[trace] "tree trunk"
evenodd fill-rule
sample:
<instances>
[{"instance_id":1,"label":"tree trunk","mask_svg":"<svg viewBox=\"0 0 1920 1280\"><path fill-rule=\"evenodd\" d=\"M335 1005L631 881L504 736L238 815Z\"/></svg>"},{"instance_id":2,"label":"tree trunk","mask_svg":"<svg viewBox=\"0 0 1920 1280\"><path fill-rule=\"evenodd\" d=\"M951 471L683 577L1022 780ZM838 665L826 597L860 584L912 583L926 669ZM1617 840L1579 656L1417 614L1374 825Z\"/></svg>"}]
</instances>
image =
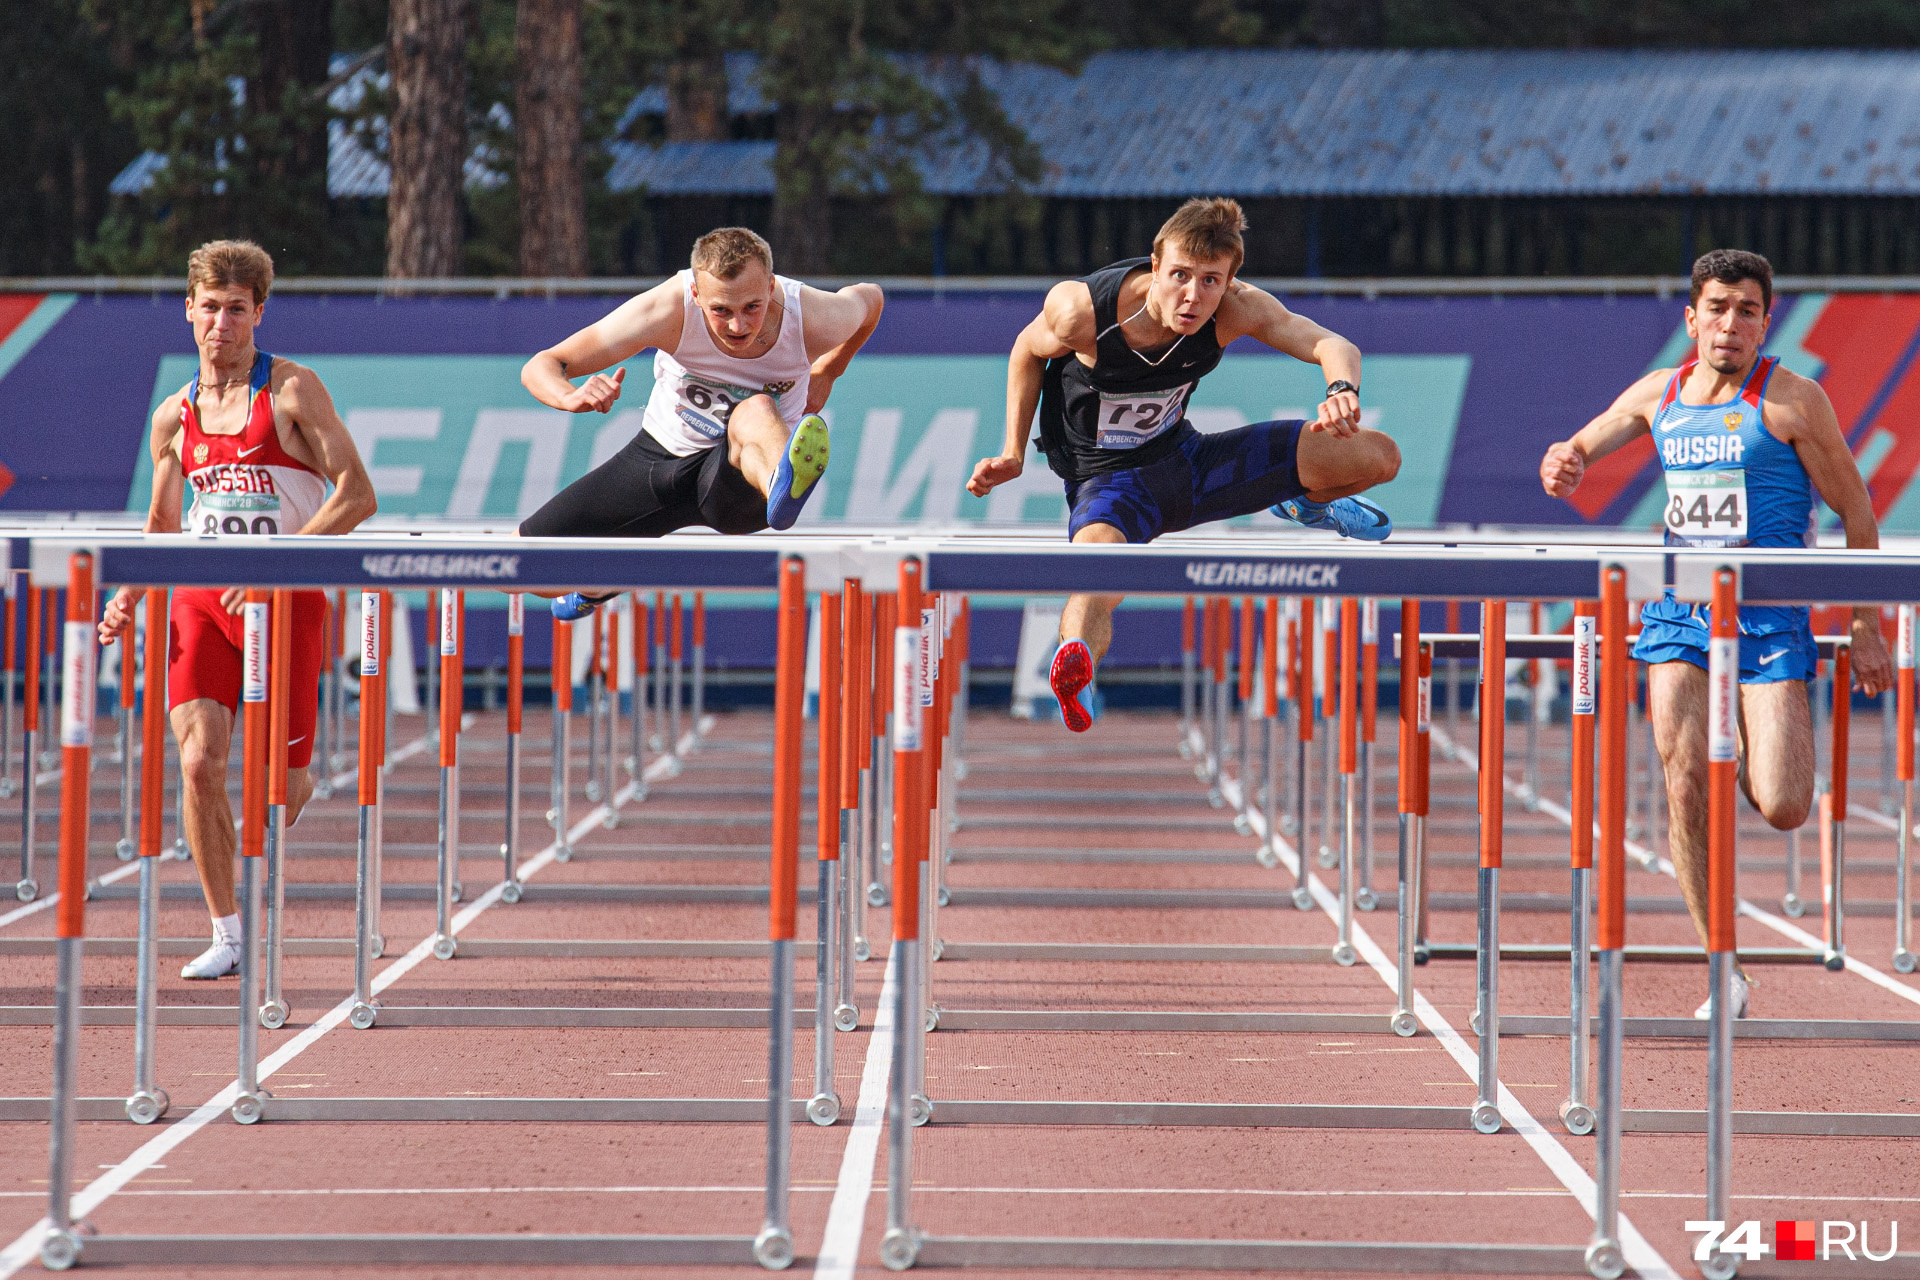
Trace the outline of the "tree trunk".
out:
<instances>
[{"instance_id":1,"label":"tree trunk","mask_svg":"<svg viewBox=\"0 0 1920 1280\"><path fill-rule=\"evenodd\" d=\"M829 180L832 141L825 136L826 111L809 106L787 106L776 115L775 189L772 213L772 237L776 266L785 274L796 276L827 274L830 253Z\"/></svg>"},{"instance_id":2,"label":"tree trunk","mask_svg":"<svg viewBox=\"0 0 1920 1280\"><path fill-rule=\"evenodd\" d=\"M458 273L462 236L461 198L468 143L465 119L467 80L465 49L471 19L468 0L393 0L390 10L388 65L391 77L388 154L391 173L388 207L387 276L403 278L444 277Z\"/></svg>"},{"instance_id":3,"label":"tree trunk","mask_svg":"<svg viewBox=\"0 0 1920 1280\"><path fill-rule=\"evenodd\" d=\"M258 74L247 88L250 109L275 114L284 112L287 89L297 86L309 93L328 78L332 47L331 4L324 0L261 0L251 11L261 59ZM290 144L284 163L273 166L275 177L323 185L326 174L328 142L323 104L306 103L304 93L300 103L282 122L282 132Z\"/></svg>"},{"instance_id":4,"label":"tree trunk","mask_svg":"<svg viewBox=\"0 0 1920 1280\"><path fill-rule=\"evenodd\" d=\"M666 138L668 142L700 142L723 141L728 138L728 82L724 51L716 47L686 50L666 66L665 81L667 99Z\"/></svg>"},{"instance_id":5,"label":"tree trunk","mask_svg":"<svg viewBox=\"0 0 1920 1280\"><path fill-rule=\"evenodd\" d=\"M581 0L520 0L517 7L515 128L520 229L519 268L523 277L578 277L587 274L586 212L581 159L582 99Z\"/></svg>"}]
</instances>

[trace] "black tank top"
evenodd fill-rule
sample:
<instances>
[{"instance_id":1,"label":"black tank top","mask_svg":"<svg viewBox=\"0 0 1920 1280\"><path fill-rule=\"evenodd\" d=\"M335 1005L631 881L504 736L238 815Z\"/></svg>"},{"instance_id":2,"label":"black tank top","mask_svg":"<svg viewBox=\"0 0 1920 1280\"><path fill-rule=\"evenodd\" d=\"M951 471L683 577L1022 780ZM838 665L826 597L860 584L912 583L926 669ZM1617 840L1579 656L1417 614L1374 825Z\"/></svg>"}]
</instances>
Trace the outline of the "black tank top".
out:
<instances>
[{"instance_id":1,"label":"black tank top","mask_svg":"<svg viewBox=\"0 0 1920 1280\"><path fill-rule=\"evenodd\" d=\"M1195 333L1183 336L1157 353L1140 353L1126 344L1116 307L1122 284L1131 273L1150 268L1150 258L1137 258L1116 263L1083 278L1091 293L1096 329L1096 362L1091 368L1073 354L1050 360L1046 366L1040 410L1040 445L1053 472L1072 484L1096 474L1148 465L1170 455L1193 430L1185 415L1188 400L1199 379L1218 365L1222 355L1212 317Z\"/></svg>"}]
</instances>

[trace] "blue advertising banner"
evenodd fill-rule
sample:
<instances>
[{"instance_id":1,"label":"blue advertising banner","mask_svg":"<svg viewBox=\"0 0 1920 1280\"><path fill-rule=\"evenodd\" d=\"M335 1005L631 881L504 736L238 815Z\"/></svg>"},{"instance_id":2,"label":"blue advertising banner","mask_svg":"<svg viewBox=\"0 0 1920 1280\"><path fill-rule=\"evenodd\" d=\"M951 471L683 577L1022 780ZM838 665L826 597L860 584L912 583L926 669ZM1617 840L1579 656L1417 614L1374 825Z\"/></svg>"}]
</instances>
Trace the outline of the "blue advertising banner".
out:
<instances>
[{"instance_id":1,"label":"blue advertising banner","mask_svg":"<svg viewBox=\"0 0 1920 1280\"><path fill-rule=\"evenodd\" d=\"M1291 296L1288 305L1354 340L1365 353L1363 416L1401 446L1401 476L1376 494L1401 527L1459 523L1656 527L1664 491L1649 440L1596 464L1572 502L1548 498L1536 479L1541 452L1600 412L1639 375L1686 358L1682 297L1573 295ZM537 405L518 383L525 357L606 313L618 297L278 295L269 302L258 340L264 348L308 362L322 375L369 467L385 516L514 521L628 441L639 427L650 355L631 361L627 396L611 415L565 415ZM1041 305L1040 292L895 293L869 346L837 385L829 408L834 460L805 517L810 523L1019 525L1065 531L1062 488L1036 453L1022 478L981 500L963 492L974 461L1001 447L1006 350ZM144 512L152 473L144 442L153 408L193 376L193 350L181 294L0 294L0 512ZM1887 531L1920 533L1920 371L1920 294L1806 294L1777 298L1766 351L1826 388ZM1243 340L1199 387L1190 416L1202 431L1310 414L1322 391L1319 370Z\"/></svg>"}]
</instances>

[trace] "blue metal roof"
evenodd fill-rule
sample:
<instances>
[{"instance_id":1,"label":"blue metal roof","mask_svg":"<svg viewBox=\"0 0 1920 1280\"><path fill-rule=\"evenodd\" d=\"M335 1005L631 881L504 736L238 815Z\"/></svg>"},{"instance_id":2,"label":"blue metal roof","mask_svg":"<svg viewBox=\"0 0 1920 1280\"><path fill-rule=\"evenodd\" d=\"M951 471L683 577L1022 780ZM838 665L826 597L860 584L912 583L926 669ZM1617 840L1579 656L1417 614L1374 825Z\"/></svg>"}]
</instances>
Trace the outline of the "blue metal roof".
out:
<instances>
[{"instance_id":1,"label":"blue metal roof","mask_svg":"<svg viewBox=\"0 0 1920 1280\"><path fill-rule=\"evenodd\" d=\"M1077 75L1027 64L975 63L982 79L1038 147L1045 163L1036 194L1065 197L1176 197L1200 193L1273 196L1920 194L1920 53L1837 51L1247 51L1119 51L1094 56ZM754 141L653 146L614 142L610 188L668 194L769 194L773 143ZM979 140L958 135L920 162L926 188L937 195L1002 190ZM379 194L385 190L385 164L337 128L329 184L335 195ZM764 114L750 54L728 55L730 112ZM634 97L622 124L666 110L664 93L655 86ZM115 181L115 190L151 179L152 157L141 157ZM496 179L475 157L468 179ZM933 82L951 85L955 72L927 70Z\"/></svg>"},{"instance_id":2,"label":"blue metal roof","mask_svg":"<svg viewBox=\"0 0 1920 1280\"><path fill-rule=\"evenodd\" d=\"M643 188L653 195L771 195L774 189L773 162L777 144L771 141L671 143L656 146L617 141L609 145L613 160L606 177L610 191L625 192Z\"/></svg>"}]
</instances>

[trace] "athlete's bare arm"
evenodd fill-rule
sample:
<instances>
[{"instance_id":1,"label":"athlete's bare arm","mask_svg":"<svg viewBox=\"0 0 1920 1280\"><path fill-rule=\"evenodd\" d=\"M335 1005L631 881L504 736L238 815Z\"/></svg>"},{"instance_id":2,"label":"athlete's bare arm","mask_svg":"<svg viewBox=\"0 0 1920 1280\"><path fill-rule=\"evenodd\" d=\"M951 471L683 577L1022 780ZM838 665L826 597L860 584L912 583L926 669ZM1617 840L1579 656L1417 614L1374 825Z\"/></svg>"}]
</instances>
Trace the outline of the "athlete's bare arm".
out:
<instances>
[{"instance_id":1,"label":"athlete's bare arm","mask_svg":"<svg viewBox=\"0 0 1920 1280\"><path fill-rule=\"evenodd\" d=\"M1357 388L1361 382L1361 352L1350 341L1306 317L1290 311L1276 297L1257 287L1236 280L1222 301L1215 322L1216 341L1223 350L1243 335L1299 360L1319 365L1328 384L1344 380ZM1321 402L1310 430L1325 431L1337 438L1346 438L1360 431L1360 410L1357 392L1341 392Z\"/></svg>"},{"instance_id":2,"label":"athlete's bare arm","mask_svg":"<svg viewBox=\"0 0 1920 1280\"><path fill-rule=\"evenodd\" d=\"M1636 436L1650 432L1653 417L1674 369L1662 369L1649 372L1623 392L1605 412L1599 415L1568 440L1551 445L1541 461L1540 473L1546 493L1562 499L1572 496L1580 484L1587 466L1624 446Z\"/></svg>"},{"instance_id":3,"label":"athlete's bare arm","mask_svg":"<svg viewBox=\"0 0 1920 1280\"><path fill-rule=\"evenodd\" d=\"M178 449L182 428L182 404L184 393L177 392L163 400L152 416L149 434L149 448L153 466L153 484L148 517L144 526L145 532L180 533L184 476ZM102 611L98 627L99 640L103 645L112 643L132 620L133 609L144 593L132 587L122 587L111 597Z\"/></svg>"},{"instance_id":4,"label":"athlete's bare arm","mask_svg":"<svg viewBox=\"0 0 1920 1280\"><path fill-rule=\"evenodd\" d=\"M1093 360L1097 346L1091 289L1082 281L1066 281L1051 288L1042 311L1016 338L1009 358L1006 431L1002 453L979 461L966 489L979 497L1022 474L1029 437L1041 396L1046 361L1077 353Z\"/></svg>"},{"instance_id":5,"label":"athlete's bare arm","mask_svg":"<svg viewBox=\"0 0 1920 1280\"><path fill-rule=\"evenodd\" d=\"M620 395L625 369L618 369L609 377L600 373L651 347L670 353L677 349L684 315L685 286L676 274L655 287L631 299L601 319L532 357L523 368L521 382L542 404L568 412L608 412ZM583 375L593 375L577 387L569 379Z\"/></svg>"},{"instance_id":6,"label":"athlete's bare arm","mask_svg":"<svg viewBox=\"0 0 1920 1280\"><path fill-rule=\"evenodd\" d=\"M1878 533L1871 497L1824 389L1811 380L1777 367L1768 386L1763 412L1765 425L1775 436L1791 444L1822 499L1840 517L1849 549L1877 549ZM1853 610L1851 665L1854 685L1872 696L1892 686L1892 664L1883 639L1877 607L1869 606Z\"/></svg>"},{"instance_id":7,"label":"athlete's bare arm","mask_svg":"<svg viewBox=\"0 0 1920 1280\"><path fill-rule=\"evenodd\" d=\"M831 293L801 285L805 346L811 366L806 411L813 414L826 405L836 378L845 372L852 359L875 331L884 307L884 294L877 284L859 283Z\"/></svg>"},{"instance_id":8,"label":"athlete's bare arm","mask_svg":"<svg viewBox=\"0 0 1920 1280\"><path fill-rule=\"evenodd\" d=\"M289 532L320 535L345 534L377 512L377 498L358 451L324 384L313 370L288 359L276 359L273 370L274 411L284 445L292 455L311 466L331 483L334 489L303 528Z\"/></svg>"}]
</instances>

